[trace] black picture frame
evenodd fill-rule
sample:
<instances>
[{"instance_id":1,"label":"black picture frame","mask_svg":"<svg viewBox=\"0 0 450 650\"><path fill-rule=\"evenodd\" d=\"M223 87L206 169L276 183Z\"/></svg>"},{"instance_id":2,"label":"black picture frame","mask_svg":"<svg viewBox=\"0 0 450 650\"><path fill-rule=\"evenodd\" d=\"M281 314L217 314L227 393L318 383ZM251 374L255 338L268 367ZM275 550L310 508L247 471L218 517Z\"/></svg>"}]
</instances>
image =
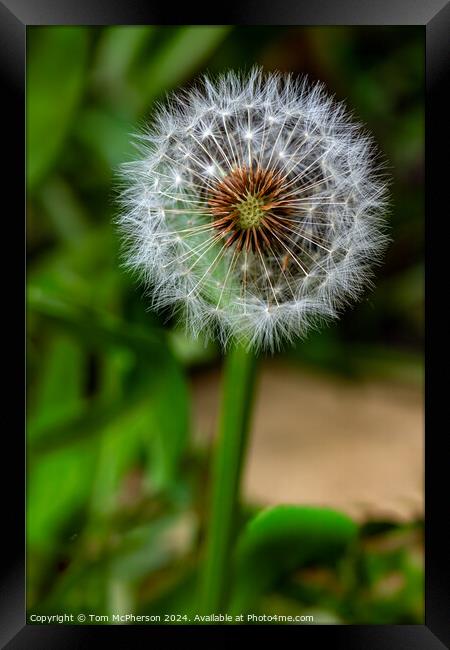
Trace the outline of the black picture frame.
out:
<instances>
[{"instance_id":1,"label":"black picture frame","mask_svg":"<svg viewBox=\"0 0 450 650\"><path fill-rule=\"evenodd\" d=\"M431 425L431 412L439 400L431 394L431 357L440 340L445 341L445 319L437 317L436 329L430 334L431 290L439 277L438 262L446 259L440 228L433 243L431 221L447 212L445 194L448 190L444 177L448 167L444 157L448 119L446 105L446 64L449 59L450 5L444 0L330 0L303 1L243 0L235 7L228 4L211 9L208 15L190 4L176 10L165 3L150 3L143 0L77 0L0 0L0 63L4 117L2 133L3 154L7 153L6 192L13 202L6 218L19 243L23 241L23 223L20 214L24 206L25 102L26 63L25 59L26 27L33 25L55 25L172 24L176 24L383 25L422 25L426 33L426 304L427 308L426 379L426 623L421 626L264 626L264 634L278 638L293 634L299 643L308 648L318 643L347 650L431 650L450 647L450 598L448 510L444 500L449 455L448 438L442 424ZM13 410L10 422L3 421L4 457L13 471L3 491L2 523L4 544L0 598L0 642L9 649L91 648L101 642L117 644L125 648L144 647L160 638L170 640L182 633L185 642L190 635L209 640L218 632L214 627L30 625L25 623L25 546L24 523L25 484L23 403ZM19 337L19 345L23 343L24 323L23 291L25 277L21 255L16 254L10 268L20 287L7 288L4 300L19 306L14 310L20 321L18 326L10 322L5 341ZM21 370L17 355L7 375L10 394L23 395ZM220 634L227 638L253 636L257 626L221 626Z\"/></svg>"}]
</instances>

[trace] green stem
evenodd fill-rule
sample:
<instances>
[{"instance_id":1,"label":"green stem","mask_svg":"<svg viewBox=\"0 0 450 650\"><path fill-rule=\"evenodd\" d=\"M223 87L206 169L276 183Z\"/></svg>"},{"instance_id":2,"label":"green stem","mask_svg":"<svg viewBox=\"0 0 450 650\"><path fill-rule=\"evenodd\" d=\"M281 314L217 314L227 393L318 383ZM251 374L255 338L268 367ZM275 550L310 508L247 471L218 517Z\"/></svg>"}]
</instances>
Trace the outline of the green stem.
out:
<instances>
[{"instance_id":1,"label":"green stem","mask_svg":"<svg viewBox=\"0 0 450 650\"><path fill-rule=\"evenodd\" d=\"M236 518L241 476L252 407L256 362L256 358L252 352L247 352L242 346L236 345L230 351L226 358L218 439L213 468L211 506L201 598L201 610L206 613L219 613L225 611L229 585L228 581L230 574L230 556L236 528Z\"/></svg>"}]
</instances>

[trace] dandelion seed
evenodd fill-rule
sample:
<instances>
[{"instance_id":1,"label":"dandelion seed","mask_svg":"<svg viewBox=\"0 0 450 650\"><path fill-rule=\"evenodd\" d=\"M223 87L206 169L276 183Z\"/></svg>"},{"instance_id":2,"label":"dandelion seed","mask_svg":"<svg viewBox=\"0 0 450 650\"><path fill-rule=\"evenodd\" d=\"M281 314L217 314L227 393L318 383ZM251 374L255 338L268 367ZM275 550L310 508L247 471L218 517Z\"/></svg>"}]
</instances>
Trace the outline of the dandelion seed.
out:
<instances>
[{"instance_id":1,"label":"dandelion seed","mask_svg":"<svg viewBox=\"0 0 450 650\"><path fill-rule=\"evenodd\" d=\"M386 244L383 216L387 207L386 183L371 138L352 122L343 106L329 97L322 84L309 85L305 78L298 80L289 75L264 74L257 68L245 77L230 72L213 81L206 76L191 90L183 94L173 93L170 103L160 108L153 124L139 139L141 159L123 168L122 213L117 221L126 238L126 264L140 274L152 289L152 305L183 310L186 326L195 334L202 332L226 343L230 337L242 338L256 348L276 349L283 341L304 335L310 326L338 315L343 305L357 298L370 276L370 266L377 261Z\"/></svg>"}]
</instances>

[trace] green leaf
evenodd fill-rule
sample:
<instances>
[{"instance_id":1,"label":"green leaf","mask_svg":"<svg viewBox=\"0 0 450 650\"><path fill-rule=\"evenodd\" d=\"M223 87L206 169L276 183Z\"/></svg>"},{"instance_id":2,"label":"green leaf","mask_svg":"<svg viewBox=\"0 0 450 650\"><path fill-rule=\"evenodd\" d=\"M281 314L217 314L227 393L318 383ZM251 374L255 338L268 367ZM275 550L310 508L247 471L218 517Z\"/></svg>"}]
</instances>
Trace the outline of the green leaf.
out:
<instances>
[{"instance_id":1,"label":"green leaf","mask_svg":"<svg viewBox=\"0 0 450 650\"><path fill-rule=\"evenodd\" d=\"M30 189L34 188L49 170L60 152L82 93L87 59L89 29L77 27L51 27L31 29L28 56L27 81L27 182Z\"/></svg>"},{"instance_id":2,"label":"green leaf","mask_svg":"<svg viewBox=\"0 0 450 650\"><path fill-rule=\"evenodd\" d=\"M356 536L357 525L345 515L326 508L304 507L286 505L273 507L265 510L252 519L243 532L237 544L235 581L231 602L231 612L236 613L244 612L260 596L272 588L278 580L299 568L312 563L327 564L333 563L344 553Z\"/></svg>"},{"instance_id":3,"label":"green leaf","mask_svg":"<svg viewBox=\"0 0 450 650\"><path fill-rule=\"evenodd\" d=\"M126 322L104 310L90 308L65 302L59 295L47 295L37 286L28 286L28 308L41 315L58 328L71 333L88 347L96 349L108 349L112 347L124 347L155 363L171 354L162 331L158 331L154 328L146 328Z\"/></svg>"},{"instance_id":4,"label":"green leaf","mask_svg":"<svg viewBox=\"0 0 450 650\"><path fill-rule=\"evenodd\" d=\"M135 458L138 447L146 452L150 469L149 474L154 487L162 489L175 481L178 465L186 444L189 427L189 400L186 380L180 366L170 350L167 339L162 332L127 323L105 311L82 308L66 302L58 296L47 295L37 287L30 287L28 296L30 308L59 330L69 332L91 348L109 351L121 348L133 354L136 365L144 375L144 380L136 383L135 387L124 395L118 395L112 400L99 399L69 420L60 419L55 421L39 420L30 422L30 440L33 453L42 453L101 433L104 439L103 446L110 450L105 452L110 466L104 471L105 476L113 471L114 477L99 481L115 485L123 474L131 459ZM115 457L118 464L115 470L110 458Z\"/></svg>"},{"instance_id":5,"label":"green leaf","mask_svg":"<svg viewBox=\"0 0 450 650\"><path fill-rule=\"evenodd\" d=\"M67 419L75 415L81 407L85 365L85 356L81 347L74 339L63 334L56 334L48 343L45 349L40 362L36 388L28 410L27 441L32 442L36 434L51 423Z\"/></svg>"},{"instance_id":6,"label":"green leaf","mask_svg":"<svg viewBox=\"0 0 450 650\"><path fill-rule=\"evenodd\" d=\"M27 542L31 548L36 547L46 551L56 542L63 529L69 526L75 527L67 531L68 535L79 532L74 521L74 513L85 506L91 489L93 472L95 460L95 449L90 445L83 442L74 447L58 450L41 458L39 462L28 467L27 478Z\"/></svg>"},{"instance_id":7,"label":"green leaf","mask_svg":"<svg viewBox=\"0 0 450 650\"><path fill-rule=\"evenodd\" d=\"M97 47L95 63L92 76L96 83L114 86L125 79L128 70L155 33L155 26L129 26L120 25L105 28L102 32Z\"/></svg>"},{"instance_id":8,"label":"green leaf","mask_svg":"<svg viewBox=\"0 0 450 650\"><path fill-rule=\"evenodd\" d=\"M98 461L96 466L91 503L91 514L97 525L99 517L109 516L120 508L120 490L122 481L128 470L135 466L139 455L140 444L139 433L143 404L139 412L135 409L121 412L105 426L101 432Z\"/></svg>"},{"instance_id":9,"label":"green leaf","mask_svg":"<svg viewBox=\"0 0 450 650\"><path fill-rule=\"evenodd\" d=\"M96 473L92 505L93 511L98 514L112 512L117 507L120 487L127 472L139 464L143 456L146 460L150 491L167 489L176 484L179 477L179 464L185 449L189 427L189 404L186 380L177 363L168 357L156 366L151 364L147 368L148 379L139 390L140 399L133 403L133 396L125 395L120 409L116 416L107 418L102 433L99 458ZM85 431L86 427L80 427L79 432Z\"/></svg>"},{"instance_id":10,"label":"green leaf","mask_svg":"<svg viewBox=\"0 0 450 650\"><path fill-rule=\"evenodd\" d=\"M172 38L165 42L153 58L148 66L144 69L141 80L144 90L143 94L145 103L144 110L148 104L163 92L181 83L201 65L205 62L230 31L231 26L188 26L177 29Z\"/></svg>"},{"instance_id":11,"label":"green leaf","mask_svg":"<svg viewBox=\"0 0 450 650\"><path fill-rule=\"evenodd\" d=\"M70 245L72 245L86 235L89 226L88 217L80 200L68 183L58 176L53 175L41 186L38 196L40 202L49 218L56 234L60 240Z\"/></svg>"},{"instance_id":12,"label":"green leaf","mask_svg":"<svg viewBox=\"0 0 450 650\"><path fill-rule=\"evenodd\" d=\"M189 431L190 420L189 397L186 379L178 364L172 361L159 368L157 379L149 396L146 428L144 432L146 445L149 453L149 474L153 486L162 489L176 483L179 466L186 444Z\"/></svg>"},{"instance_id":13,"label":"green leaf","mask_svg":"<svg viewBox=\"0 0 450 650\"><path fill-rule=\"evenodd\" d=\"M94 151L109 174L118 170L120 164L131 159L135 150L132 134L137 128L134 122L111 110L96 108L89 108L81 113L76 129L76 133L81 142L89 149Z\"/></svg>"},{"instance_id":14,"label":"green leaf","mask_svg":"<svg viewBox=\"0 0 450 650\"><path fill-rule=\"evenodd\" d=\"M121 295L124 279L119 269L119 262L117 258L117 241L110 227L91 228L83 237L73 238L64 245L53 248L36 259L31 261L27 270L28 290L31 303L35 297L37 303L57 300L72 307L79 305L78 310L90 307L118 312L121 305ZM94 276L96 281L92 282Z\"/></svg>"}]
</instances>

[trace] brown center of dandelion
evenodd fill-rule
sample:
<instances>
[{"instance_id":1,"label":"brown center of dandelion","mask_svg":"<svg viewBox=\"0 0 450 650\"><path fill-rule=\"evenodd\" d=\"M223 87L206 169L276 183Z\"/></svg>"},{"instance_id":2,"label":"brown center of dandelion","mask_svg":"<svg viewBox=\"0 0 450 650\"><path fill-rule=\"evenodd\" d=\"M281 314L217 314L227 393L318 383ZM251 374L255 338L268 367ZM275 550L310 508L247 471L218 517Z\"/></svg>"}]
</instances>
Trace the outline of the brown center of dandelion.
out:
<instances>
[{"instance_id":1,"label":"brown center of dandelion","mask_svg":"<svg viewBox=\"0 0 450 650\"><path fill-rule=\"evenodd\" d=\"M289 200L286 178L278 171L259 168L247 168L243 167L232 171L215 185L208 198L208 204L214 217L214 226L222 232L228 246L235 242L238 251L243 248L257 250L275 247L283 241L288 223L285 218L292 212L292 204Z\"/></svg>"}]
</instances>

